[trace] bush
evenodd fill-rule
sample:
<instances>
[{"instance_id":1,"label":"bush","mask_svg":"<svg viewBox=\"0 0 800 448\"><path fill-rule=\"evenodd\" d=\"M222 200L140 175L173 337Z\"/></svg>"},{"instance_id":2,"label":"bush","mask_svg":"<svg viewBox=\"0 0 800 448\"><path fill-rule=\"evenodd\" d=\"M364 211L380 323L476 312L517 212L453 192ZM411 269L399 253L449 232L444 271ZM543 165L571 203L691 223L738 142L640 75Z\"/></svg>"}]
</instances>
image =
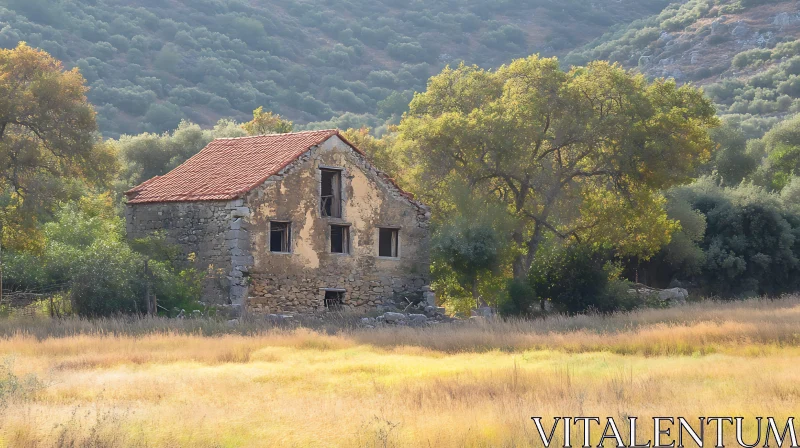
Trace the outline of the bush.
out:
<instances>
[{"instance_id":1,"label":"bush","mask_svg":"<svg viewBox=\"0 0 800 448\"><path fill-rule=\"evenodd\" d=\"M145 286L142 280L142 267L130 249L119 241L100 241L84 249L76 252L70 272L70 288L69 293L75 312L84 316L107 316L122 313L128 314L146 312L146 307L144 299Z\"/></svg>"},{"instance_id":2,"label":"bush","mask_svg":"<svg viewBox=\"0 0 800 448\"><path fill-rule=\"evenodd\" d=\"M800 56L796 56L781 64L781 67L786 74L791 75L800 75Z\"/></svg>"},{"instance_id":3,"label":"bush","mask_svg":"<svg viewBox=\"0 0 800 448\"><path fill-rule=\"evenodd\" d=\"M507 285L506 294L500 303L498 311L501 315L510 316L528 316L534 313L539 306L534 289L532 288L530 284L522 281L511 280Z\"/></svg>"},{"instance_id":4,"label":"bush","mask_svg":"<svg viewBox=\"0 0 800 448\"><path fill-rule=\"evenodd\" d=\"M393 58L401 61L410 62L425 62L429 56L428 52L418 43L414 42L415 43L401 43L388 45L387 50L388 54Z\"/></svg>"},{"instance_id":5,"label":"bush","mask_svg":"<svg viewBox=\"0 0 800 448\"><path fill-rule=\"evenodd\" d=\"M732 188L719 187L712 178L703 178L691 186L673 189L670 193L671 204L676 200L687 201L691 208L705 218L706 226L700 238L691 238L689 245L703 252L698 258L690 246L687 251L700 266L687 271L681 261L666 257L667 264L662 268L673 276L689 281L704 294L731 298L761 295L775 295L795 291L800 284L797 279L800 272L800 242L797 238L800 220L793 212L794 207L782 207L782 197L746 183Z\"/></svg>"},{"instance_id":6,"label":"bush","mask_svg":"<svg viewBox=\"0 0 800 448\"><path fill-rule=\"evenodd\" d=\"M549 300L557 310L571 314L586 312L597 312L606 313L621 310L628 310L636 307L636 300L616 278L613 267L608 261L610 257L600 253L585 245L575 244L557 250L550 254L538 257L532 266L529 278L530 286L535 295L544 300ZM624 294L620 293L624 288Z\"/></svg>"},{"instance_id":7,"label":"bush","mask_svg":"<svg viewBox=\"0 0 800 448\"><path fill-rule=\"evenodd\" d=\"M11 253L6 260L6 287L17 290L55 293L62 290L70 298L73 311L82 316L94 317L146 312L145 294L148 283L159 304L168 310L175 307L190 309L197 307L196 302L200 298L202 274L186 266L186 262L176 257L177 250L166 242L163 235L155 235L139 246L159 249L136 251L124 240L122 220L115 215L109 196L83 198L80 203L67 203L57 212L55 221L42 225L42 232L46 240L41 253ZM146 259L153 276L149 278L143 274Z\"/></svg>"},{"instance_id":8,"label":"bush","mask_svg":"<svg viewBox=\"0 0 800 448\"><path fill-rule=\"evenodd\" d=\"M772 55L772 51L765 49L752 49L754 50L745 51L738 54L733 58L732 63L734 67L741 69L749 66L757 62L761 62L769 60Z\"/></svg>"},{"instance_id":9,"label":"bush","mask_svg":"<svg viewBox=\"0 0 800 448\"><path fill-rule=\"evenodd\" d=\"M788 95L794 98L800 98L800 76L791 76L789 79L779 84L778 88L778 92L782 94Z\"/></svg>"},{"instance_id":10,"label":"bush","mask_svg":"<svg viewBox=\"0 0 800 448\"><path fill-rule=\"evenodd\" d=\"M146 123L148 131L160 134L176 128L182 120L182 114L178 106L170 103L155 103L150 105L144 117L144 122Z\"/></svg>"}]
</instances>

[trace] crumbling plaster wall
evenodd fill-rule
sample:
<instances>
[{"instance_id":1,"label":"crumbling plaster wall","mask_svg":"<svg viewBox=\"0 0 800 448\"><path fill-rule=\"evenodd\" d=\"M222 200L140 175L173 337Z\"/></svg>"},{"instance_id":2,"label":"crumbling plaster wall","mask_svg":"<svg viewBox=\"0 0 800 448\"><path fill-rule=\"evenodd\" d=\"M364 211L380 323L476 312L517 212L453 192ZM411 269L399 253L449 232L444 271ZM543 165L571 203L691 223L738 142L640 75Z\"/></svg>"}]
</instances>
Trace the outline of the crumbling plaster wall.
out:
<instances>
[{"instance_id":1,"label":"crumbling plaster wall","mask_svg":"<svg viewBox=\"0 0 800 448\"><path fill-rule=\"evenodd\" d=\"M350 309L370 309L399 296L430 297L429 283L428 228L430 213L426 207L404 196L372 166L338 137L333 137L308 152L246 196L245 203L251 213L248 222L253 265L249 270L249 288L248 309L263 313L290 312L316 312L324 309L324 290L329 289L345 290L345 306ZM322 217L320 211L320 196L321 180L320 167L342 168L343 218ZM291 221L291 254L269 252L269 222L273 221ZM400 254L398 258L378 257L378 227L399 227ZM330 224L345 224L350 226L350 254L330 253Z\"/></svg>"},{"instance_id":2,"label":"crumbling plaster wall","mask_svg":"<svg viewBox=\"0 0 800 448\"><path fill-rule=\"evenodd\" d=\"M245 217L249 215L249 210L244 205L243 198L230 201L176 202L148 204L135 204L126 206L126 220L128 239L145 237L159 231L164 231L168 243L177 245L182 251L181 256L183 261L189 262L189 254L195 254L195 268L208 274L203 284L203 300L210 304L242 306L247 295L247 266L252 265L253 261L250 251L250 239L246 229Z\"/></svg>"}]
</instances>

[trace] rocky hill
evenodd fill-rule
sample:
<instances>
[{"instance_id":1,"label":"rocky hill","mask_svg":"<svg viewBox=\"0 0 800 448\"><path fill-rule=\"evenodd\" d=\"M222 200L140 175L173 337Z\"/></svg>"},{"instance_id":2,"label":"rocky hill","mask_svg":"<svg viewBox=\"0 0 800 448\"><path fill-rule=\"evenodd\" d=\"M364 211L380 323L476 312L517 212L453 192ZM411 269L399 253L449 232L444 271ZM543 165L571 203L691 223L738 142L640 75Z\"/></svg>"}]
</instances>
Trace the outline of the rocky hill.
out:
<instances>
[{"instance_id":1,"label":"rocky hill","mask_svg":"<svg viewBox=\"0 0 800 448\"><path fill-rule=\"evenodd\" d=\"M573 64L580 64L593 59L608 59L638 70L650 77L673 77L680 82L690 82L704 86L706 91L716 102L722 115L745 123L753 136L757 136L782 117L800 110L800 1L710 0L691 0L683 4L670 6L659 14L633 23L607 34L584 47L571 53L566 60Z\"/></svg>"},{"instance_id":2,"label":"rocky hill","mask_svg":"<svg viewBox=\"0 0 800 448\"><path fill-rule=\"evenodd\" d=\"M427 78L446 65L464 61L490 67L536 52L561 55L602 35L612 27L655 14L669 4L671 0L418 0L400 3L389 0L0 0L0 46L8 48L22 41L44 49L71 66L78 66L92 87L89 96L98 109L102 131L108 136L146 131L161 132L173 128L185 118L207 126L224 116L243 120L259 105L302 123L327 120L350 112L338 125L377 124L403 110L413 91L423 89Z\"/></svg>"}]
</instances>

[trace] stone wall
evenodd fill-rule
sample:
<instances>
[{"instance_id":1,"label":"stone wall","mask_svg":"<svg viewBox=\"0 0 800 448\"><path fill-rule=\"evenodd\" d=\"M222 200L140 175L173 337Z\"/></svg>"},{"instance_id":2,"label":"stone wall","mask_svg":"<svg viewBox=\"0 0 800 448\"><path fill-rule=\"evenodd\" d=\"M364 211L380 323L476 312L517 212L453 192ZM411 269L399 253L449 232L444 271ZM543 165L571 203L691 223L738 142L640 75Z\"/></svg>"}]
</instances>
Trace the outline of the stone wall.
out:
<instances>
[{"instance_id":1,"label":"stone wall","mask_svg":"<svg viewBox=\"0 0 800 448\"><path fill-rule=\"evenodd\" d=\"M249 310L260 313L309 312L324 311L325 290L343 290L345 308L367 310L389 303L426 302L433 305L433 295L429 286L428 230L430 213L427 207L414 201L338 137L333 137L309 151L241 199L229 201L145 204L127 205L127 219L129 238L142 237L159 230L166 231L168 241L180 245L185 259L194 252L196 268L209 273L204 285L203 301L223 305L246 305ZM341 168L343 211L342 218L322 217L320 210L321 167ZM269 251L269 222L274 221L291 222L291 253L274 253ZM399 229L399 257L378 257L378 230L381 226ZM350 254L330 253L330 224L348 225L350 229Z\"/></svg>"},{"instance_id":2,"label":"stone wall","mask_svg":"<svg viewBox=\"0 0 800 448\"><path fill-rule=\"evenodd\" d=\"M144 237L158 231L165 231L168 243L179 245L182 251L182 259L189 263L189 254L195 254L195 268L208 274L203 285L203 300L209 303L221 305L242 305L247 295L247 268L253 261L250 252L250 242L246 219L250 214L242 199L230 201L184 202L128 205L126 209L127 234L131 239Z\"/></svg>"},{"instance_id":3,"label":"stone wall","mask_svg":"<svg viewBox=\"0 0 800 448\"><path fill-rule=\"evenodd\" d=\"M432 301L429 283L428 229L430 213L427 208L406 196L364 159L336 136L306 154L246 196L245 204L250 208L251 249L254 261L250 274L248 309L260 313L317 312L325 309L323 300L326 289L343 290L345 307L349 309L371 310L389 301ZM321 178L319 167L336 167L342 169L343 215L340 219L321 216L319 204ZM269 252L268 237L270 220L292 222L292 252L287 254ZM398 258L378 257L378 227L399 228L400 254ZM330 224L350 225L351 254L335 254L330 251Z\"/></svg>"}]
</instances>

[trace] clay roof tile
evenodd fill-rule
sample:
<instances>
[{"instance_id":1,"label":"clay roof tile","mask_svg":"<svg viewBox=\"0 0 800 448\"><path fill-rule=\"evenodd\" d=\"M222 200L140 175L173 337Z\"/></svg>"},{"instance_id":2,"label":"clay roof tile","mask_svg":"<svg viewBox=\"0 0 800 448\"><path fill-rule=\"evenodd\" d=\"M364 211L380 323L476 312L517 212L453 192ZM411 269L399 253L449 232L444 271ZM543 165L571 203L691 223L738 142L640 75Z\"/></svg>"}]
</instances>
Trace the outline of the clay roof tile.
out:
<instances>
[{"instance_id":1,"label":"clay roof tile","mask_svg":"<svg viewBox=\"0 0 800 448\"><path fill-rule=\"evenodd\" d=\"M268 178L277 173L312 147L322 143L332 136L339 135L338 130L322 130L280 134L276 134L248 137L217 139L208 144L205 148L182 164L165 175L152 178L126 192L129 204L195 201L228 200L239 197L261 184Z\"/></svg>"}]
</instances>

